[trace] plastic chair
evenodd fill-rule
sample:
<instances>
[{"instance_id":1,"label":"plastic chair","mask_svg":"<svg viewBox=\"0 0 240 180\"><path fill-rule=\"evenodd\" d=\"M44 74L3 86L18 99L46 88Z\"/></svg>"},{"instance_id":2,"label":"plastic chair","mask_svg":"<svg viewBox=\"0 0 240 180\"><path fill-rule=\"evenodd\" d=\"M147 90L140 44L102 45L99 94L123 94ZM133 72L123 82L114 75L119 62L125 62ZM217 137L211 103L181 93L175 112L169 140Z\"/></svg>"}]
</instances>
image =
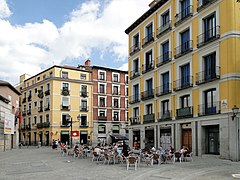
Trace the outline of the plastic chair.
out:
<instances>
[{"instance_id":1,"label":"plastic chair","mask_svg":"<svg viewBox=\"0 0 240 180\"><path fill-rule=\"evenodd\" d=\"M132 156L131 156L129 157L128 157L126 161L127 165L127 170L128 170L130 165L134 165L135 166L135 170L137 170L137 165L138 167L137 162L138 161L136 157Z\"/></svg>"}]
</instances>

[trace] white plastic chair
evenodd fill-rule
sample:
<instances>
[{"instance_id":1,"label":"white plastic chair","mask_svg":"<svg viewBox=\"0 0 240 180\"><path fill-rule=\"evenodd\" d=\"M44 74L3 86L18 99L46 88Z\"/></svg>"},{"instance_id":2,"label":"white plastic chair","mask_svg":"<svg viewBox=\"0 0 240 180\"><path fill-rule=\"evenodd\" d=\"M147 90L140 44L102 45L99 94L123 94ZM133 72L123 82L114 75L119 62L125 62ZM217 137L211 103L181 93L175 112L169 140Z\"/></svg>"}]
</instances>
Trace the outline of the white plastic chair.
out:
<instances>
[{"instance_id":1,"label":"white plastic chair","mask_svg":"<svg viewBox=\"0 0 240 180\"><path fill-rule=\"evenodd\" d=\"M138 164L137 166L138 161L137 157L131 156L127 158L126 162L127 166L127 170L128 170L130 165L134 165L135 166L135 170L137 170L137 168Z\"/></svg>"}]
</instances>

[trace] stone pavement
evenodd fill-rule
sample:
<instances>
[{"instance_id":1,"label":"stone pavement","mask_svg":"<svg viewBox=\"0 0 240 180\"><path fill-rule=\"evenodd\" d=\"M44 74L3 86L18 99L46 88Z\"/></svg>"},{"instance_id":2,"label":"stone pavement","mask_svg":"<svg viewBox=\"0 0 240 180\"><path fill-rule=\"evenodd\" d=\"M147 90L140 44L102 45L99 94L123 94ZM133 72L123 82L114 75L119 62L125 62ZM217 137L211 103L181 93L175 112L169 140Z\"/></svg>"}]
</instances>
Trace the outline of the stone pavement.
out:
<instances>
[{"instance_id":1,"label":"stone pavement","mask_svg":"<svg viewBox=\"0 0 240 180\"><path fill-rule=\"evenodd\" d=\"M40 180L44 179L55 180L106 180L110 179L119 180L171 180L221 180L236 179L231 175L240 173L240 162L233 162L226 160L222 160L215 156L194 157L192 162L185 162L181 163L177 162L174 164L162 164L159 166L155 165L151 167L144 164L141 164L139 169L136 172L132 166L127 172L126 165L110 165L96 164L96 162L92 162L90 158L84 159L75 159L69 156L63 157L60 155L58 150L53 150L49 147L44 147L38 148L34 147L24 148L22 149L16 149L5 152L0 152L0 180L16 180L20 179L29 180Z\"/></svg>"}]
</instances>

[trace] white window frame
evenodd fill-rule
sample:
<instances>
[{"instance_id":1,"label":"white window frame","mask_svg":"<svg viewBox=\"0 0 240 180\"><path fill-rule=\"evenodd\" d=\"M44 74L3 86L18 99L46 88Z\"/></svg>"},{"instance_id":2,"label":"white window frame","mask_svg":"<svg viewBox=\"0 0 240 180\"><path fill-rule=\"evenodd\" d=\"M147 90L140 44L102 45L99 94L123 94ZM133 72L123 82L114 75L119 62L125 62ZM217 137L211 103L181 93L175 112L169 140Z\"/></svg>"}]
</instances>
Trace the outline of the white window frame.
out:
<instances>
[{"instance_id":1,"label":"white window frame","mask_svg":"<svg viewBox=\"0 0 240 180\"><path fill-rule=\"evenodd\" d=\"M113 110L112 113L112 121L114 121L114 112L118 112L118 116L119 120L118 119L119 123L121 121L121 117L120 110Z\"/></svg>"},{"instance_id":2,"label":"white window frame","mask_svg":"<svg viewBox=\"0 0 240 180\"><path fill-rule=\"evenodd\" d=\"M104 74L104 80L101 80L102 81L107 81L106 72L107 71L102 70L98 70L98 79L96 80L100 80L100 77L100 73L103 72Z\"/></svg>"},{"instance_id":3,"label":"white window frame","mask_svg":"<svg viewBox=\"0 0 240 180\"><path fill-rule=\"evenodd\" d=\"M120 83L120 73L113 72L112 75L112 82L115 83ZM116 81L118 82L114 81L114 76L117 75L118 77L118 81Z\"/></svg>"},{"instance_id":4,"label":"white window frame","mask_svg":"<svg viewBox=\"0 0 240 180\"><path fill-rule=\"evenodd\" d=\"M107 97L105 96L98 96L98 105L100 108L100 102L100 98L105 98L105 105L106 106L102 107L101 108L107 107Z\"/></svg>"}]
</instances>

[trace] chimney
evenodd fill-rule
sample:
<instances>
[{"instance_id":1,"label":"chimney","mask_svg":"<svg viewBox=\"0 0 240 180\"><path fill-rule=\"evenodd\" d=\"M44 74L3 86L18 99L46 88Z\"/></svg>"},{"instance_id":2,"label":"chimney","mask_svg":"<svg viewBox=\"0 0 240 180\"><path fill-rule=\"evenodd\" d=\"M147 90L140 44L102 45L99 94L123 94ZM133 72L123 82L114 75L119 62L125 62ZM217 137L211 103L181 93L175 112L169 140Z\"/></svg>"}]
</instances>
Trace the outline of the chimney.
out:
<instances>
[{"instance_id":1,"label":"chimney","mask_svg":"<svg viewBox=\"0 0 240 180\"><path fill-rule=\"evenodd\" d=\"M91 66L91 62L90 59L87 59L85 62L85 66Z\"/></svg>"},{"instance_id":2,"label":"chimney","mask_svg":"<svg viewBox=\"0 0 240 180\"><path fill-rule=\"evenodd\" d=\"M149 5L150 9L151 8L157 3L157 0L153 0Z\"/></svg>"}]
</instances>

